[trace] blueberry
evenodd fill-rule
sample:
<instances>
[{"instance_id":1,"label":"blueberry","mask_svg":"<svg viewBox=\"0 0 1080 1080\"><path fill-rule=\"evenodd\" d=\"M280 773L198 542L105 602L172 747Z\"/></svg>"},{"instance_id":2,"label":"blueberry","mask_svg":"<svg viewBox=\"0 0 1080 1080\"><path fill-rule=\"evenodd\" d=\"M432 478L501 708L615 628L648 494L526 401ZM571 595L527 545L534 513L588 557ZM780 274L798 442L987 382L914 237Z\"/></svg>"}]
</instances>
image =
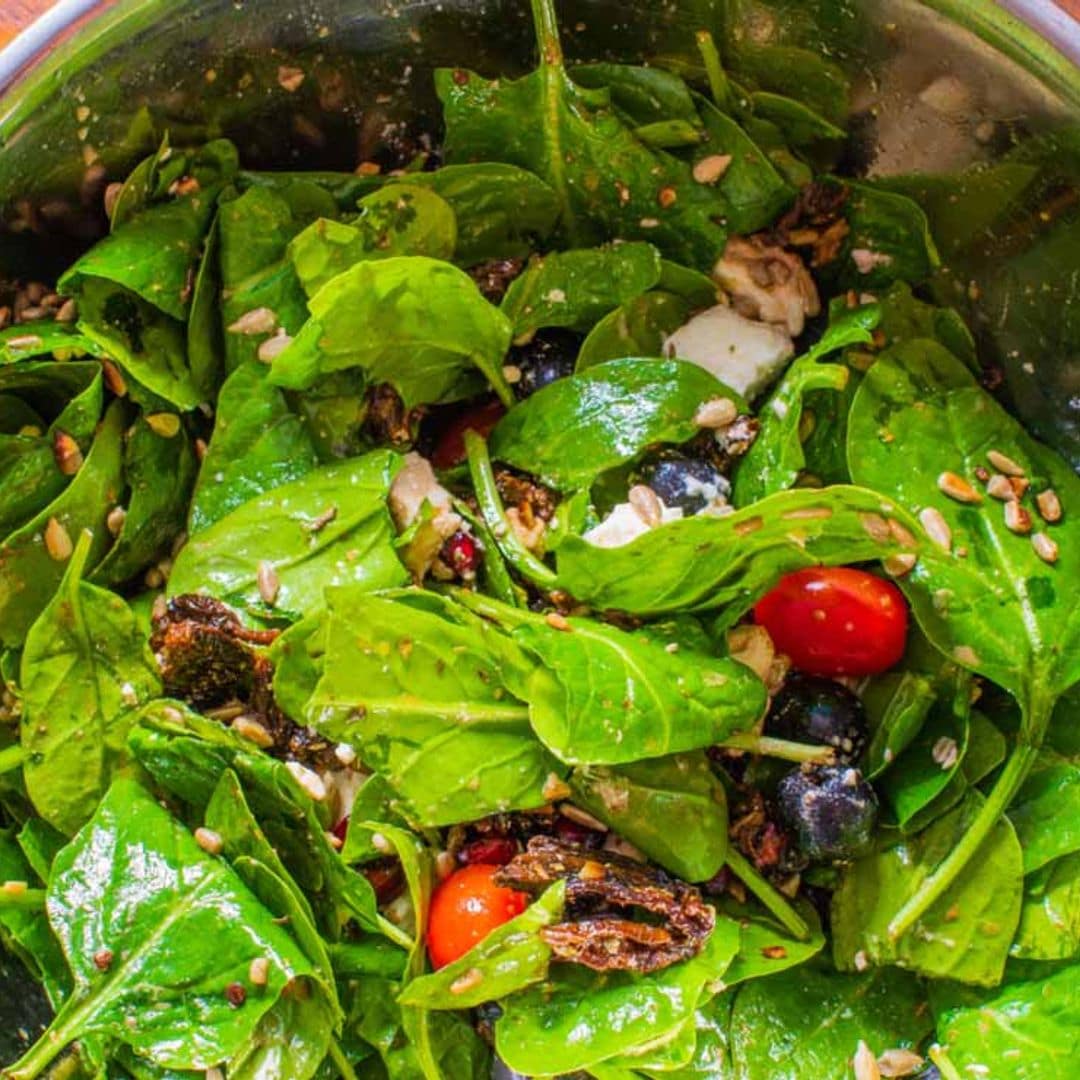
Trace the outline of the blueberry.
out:
<instances>
[{"instance_id":1,"label":"blueberry","mask_svg":"<svg viewBox=\"0 0 1080 1080\"><path fill-rule=\"evenodd\" d=\"M686 517L698 513L719 497L726 500L731 490L728 480L709 462L672 453L647 464L642 468L642 479L656 494L666 506L681 509Z\"/></svg>"},{"instance_id":2,"label":"blueberry","mask_svg":"<svg viewBox=\"0 0 1080 1080\"><path fill-rule=\"evenodd\" d=\"M848 861L866 852L870 846L877 815L878 803L873 788L862 777L858 770L849 766L816 766L793 770L780 781L777 794L782 817L798 837L799 846L806 856L815 861L826 862Z\"/></svg>"},{"instance_id":3,"label":"blueberry","mask_svg":"<svg viewBox=\"0 0 1080 1080\"><path fill-rule=\"evenodd\" d=\"M544 329L539 331L528 344L514 347L508 355L507 364L520 370L520 378L514 387L517 398L523 399L552 383L573 373L581 340L580 335L560 329Z\"/></svg>"},{"instance_id":4,"label":"blueberry","mask_svg":"<svg viewBox=\"0 0 1080 1080\"><path fill-rule=\"evenodd\" d=\"M868 740L869 732L865 711L858 697L841 684L830 679L800 674L788 676L782 689L773 701L766 722L766 734L798 742L829 745L835 749L837 762L849 765L858 760Z\"/></svg>"}]
</instances>

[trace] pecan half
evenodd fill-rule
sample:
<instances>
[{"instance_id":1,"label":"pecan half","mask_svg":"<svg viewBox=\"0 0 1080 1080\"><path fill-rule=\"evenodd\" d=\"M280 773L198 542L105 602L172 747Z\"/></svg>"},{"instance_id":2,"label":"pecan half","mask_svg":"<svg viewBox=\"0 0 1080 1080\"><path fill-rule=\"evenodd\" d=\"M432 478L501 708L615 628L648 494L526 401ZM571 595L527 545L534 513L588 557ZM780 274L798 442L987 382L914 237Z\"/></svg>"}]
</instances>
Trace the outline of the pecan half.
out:
<instances>
[{"instance_id":1,"label":"pecan half","mask_svg":"<svg viewBox=\"0 0 1080 1080\"><path fill-rule=\"evenodd\" d=\"M530 839L528 846L495 876L498 884L536 894L560 878L566 880L567 921L543 929L540 934L557 959L578 963L598 971L624 970L647 974L699 953L715 924L715 913L696 888L654 869L614 854L568 846L544 835ZM648 921L630 916L649 916Z\"/></svg>"}]
</instances>

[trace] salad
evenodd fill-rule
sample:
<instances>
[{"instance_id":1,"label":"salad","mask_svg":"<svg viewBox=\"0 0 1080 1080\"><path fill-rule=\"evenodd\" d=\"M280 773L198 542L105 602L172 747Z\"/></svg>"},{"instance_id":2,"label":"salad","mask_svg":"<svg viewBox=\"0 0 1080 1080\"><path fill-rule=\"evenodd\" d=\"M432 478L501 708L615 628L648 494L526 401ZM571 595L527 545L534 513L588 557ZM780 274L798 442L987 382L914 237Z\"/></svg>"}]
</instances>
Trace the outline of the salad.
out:
<instances>
[{"instance_id":1,"label":"salad","mask_svg":"<svg viewBox=\"0 0 1080 1080\"><path fill-rule=\"evenodd\" d=\"M0 335L0 980L0 1021L19 1036L2 1076L443 1080L561 1076L613 1080L1066 1077L1080 1044L1080 525L1080 482L1069 463L1025 430L996 397L934 235L958 258L963 195L976 189L984 222L1054 185L1054 161L1034 140L1016 145L995 209L979 177L869 179L847 127L847 86L827 60L805 54L754 64L698 33L696 64L638 66L565 60L551 0L533 0L539 66L515 80L454 68L436 72L444 127L412 152L400 138L349 174L248 171L230 142L161 147L104 194L110 230L52 285L21 283Z\"/></svg>"}]
</instances>

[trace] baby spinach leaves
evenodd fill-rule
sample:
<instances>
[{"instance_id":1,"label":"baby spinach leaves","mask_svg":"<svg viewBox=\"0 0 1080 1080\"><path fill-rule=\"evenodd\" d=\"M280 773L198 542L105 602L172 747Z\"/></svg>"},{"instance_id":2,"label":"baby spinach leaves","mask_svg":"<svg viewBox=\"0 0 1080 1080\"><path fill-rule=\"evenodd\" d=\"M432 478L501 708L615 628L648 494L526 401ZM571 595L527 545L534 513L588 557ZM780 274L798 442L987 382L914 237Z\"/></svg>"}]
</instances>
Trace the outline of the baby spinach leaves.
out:
<instances>
[{"instance_id":1,"label":"baby spinach leaves","mask_svg":"<svg viewBox=\"0 0 1080 1080\"><path fill-rule=\"evenodd\" d=\"M597 365L575 375L555 381L513 408L493 430L490 442L492 458L534 473L544 482L562 491L587 487L600 473L638 457L652 443L684 443L700 430L695 417L701 405L713 399L726 398L741 408L741 399L701 367L681 360L648 360L628 358Z\"/></svg>"},{"instance_id":2,"label":"baby spinach leaves","mask_svg":"<svg viewBox=\"0 0 1080 1080\"><path fill-rule=\"evenodd\" d=\"M583 807L675 876L691 882L706 881L713 877L724 863L727 847L727 811L725 791L713 772L704 752L681 754L613 767L590 765L575 768L569 779L577 804Z\"/></svg>"},{"instance_id":3,"label":"baby spinach leaves","mask_svg":"<svg viewBox=\"0 0 1080 1080\"><path fill-rule=\"evenodd\" d=\"M28 793L38 813L52 825L70 836L88 819L126 756L126 738L136 706L160 693L160 679L141 630L122 597L82 581L91 547L91 535L82 533L57 594L29 630L22 654L20 678L22 702L21 743L28 755L23 771Z\"/></svg>"},{"instance_id":4,"label":"baby spinach leaves","mask_svg":"<svg viewBox=\"0 0 1080 1080\"><path fill-rule=\"evenodd\" d=\"M392 546L395 534L386 505L387 492L401 459L391 451L374 451L366 456L323 467L237 507L192 538L177 557L169 583L172 594L210 590L221 600L265 617L297 619L302 613L321 607L324 588L334 584L361 583L374 590L405 583L406 574ZM268 592L265 566L271 566L277 587Z\"/></svg>"},{"instance_id":5,"label":"baby spinach leaves","mask_svg":"<svg viewBox=\"0 0 1080 1080\"><path fill-rule=\"evenodd\" d=\"M443 105L447 129L446 152L450 161L486 160L507 162L535 172L556 191L561 207L561 232L571 246L589 246L611 236L654 243L666 256L709 270L726 246L727 230L721 223L728 207L721 193L694 180L690 165L672 155L644 144L613 106L609 90L589 90L575 83L565 69L551 0L533 0L540 57L540 68L520 79L490 81L462 69L437 71L436 88Z\"/></svg>"},{"instance_id":6,"label":"baby spinach leaves","mask_svg":"<svg viewBox=\"0 0 1080 1080\"><path fill-rule=\"evenodd\" d=\"M1043 749L1009 808L1008 816L1016 830L1023 851L1024 873L1029 874L1056 859L1080 850L1080 768L1075 763Z\"/></svg>"},{"instance_id":7,"label":"baby spinach leaves","mask_svg":"<svg viewBox=\"0 0 1080 1080\"><path fill-rule=\"evenodd\" d=\"M536 258L523 273L512 282L501 304L501 310L512 322L514 340L527 340L541 327L560 327L585 332L615 307L632 300L657 284L661 274L660 258L655 248L646 243L629 243L602 248L556 252Z\"/></svg>"},{"instance_id":8,"label":"baby spinach leaves","mask_svg":"<svg viewBox=\"0 0 1080 1080\"><path fill-rule=\"evenodd\" d=\"M936 543L924 545L915 569L901 582L924 633L948 656L1005 687L1016 697L1023 714L1020 741L977 818L954 849L897 914L889 933L898 938L954 881L1016 793L1035 757L1056 698L1080 678L1080 618L1065 585L1080 576L1080 555L1075 514L1050 529L1060 553L1054 565L1041 560L1030 539L1007 528L1002 505L986 493L976 494L977 502L956 502L940 489L950 472L971 483L992 452L1016 461L1038 490L1054 488L1063 505L1080 504L1080 482L1065 462L1035 441L980 388L964 365L934 341L910 341L894 346L873 365L860 386L849 420L848 457L853 478L891 496L913 511L924 509L937 513L948 527L947 551Z\"/></svg>"},{"instance_id":9,"label":"baby spinach leaves","mask_svg":"<svg viewBox=\"0 0 1080 1080\"><path fill-rule=\"evenodd\" d=\"M323 733L354 746L365 764L386 778L410 820L425 826L448 825L497 812L543 806L545 782L558 765L530 731L530 709L507 692L507 666L530 668L530 662L492 626L434 595L401 593L377 598L351 590L330 590L320 677L306 706L306 719Z\"/></svg>"},{"instance_id":10,"label":"baby spinach leaves","mask_svg":"<svg viewBox=\"0 0 1080 1080\"><path fill-rule=\"evenodd\" d=\"M917 835L861 860L846 870L833 900L832 915L835 960L842 970L857 970L860 960L883 964L894 963L924 975L989 986L1000 982L1020 912L1023 871L1020 846L1009 820L1001 818L980 845L967 870L919 919L910 933L894 938L888 926L904 901L929 876L970 827L983 805L982 797L972 791L963 803Z\"/></svg>"},{"instance_id":11,"label":"baby spinach leaves","mask_svg":"<svg viewBox=\"0 0 1080 1080\"><path fill-rule=\"evenodd\" d=\"M720 517L698 516L661 525L627 545L609 549L596 547L578 536L567 536L557 549L558 584L580 600L596 607L649 616L679 612L723 609L722 621L729 626L784 573L809 565L839 565L882 558L919 549L911 519L897 507L869 489L839 486L820 490L801 489L779 493L732 514Z\"/></svg>"},{"instance_id":12,"label":"baby spinach leaves","mask_svg":"<svg viewBox=\"0 0 1080 1080\"><path fill-rule=\"evenodd\" d=\"M661 357L665 339L689 319L693 306L681 296L662 290L645 293L621 305L596 323L582 344L576 363L578 371L612 360L627 357Z\"/></svg>"},{"instance_id":13,"label":"baby spinach leaves","mask_svg":"<svg viewBox=\"0 0 1080 1080\"><path fill-rule=\"evenodd\" d=\"M348 368L360 367L371 381L392 383L406 405L457 400L483 389L482 373L507 404L514 400L500 368L511 338L510 321L482 297L476 285L466 274L451 265L419 256L404 256L374 261L363 261L331 279L308 303L311 318L294 341L273 360L271 380L275 385L298 390L310 388L320 375Z\"/></svg>"},{"instance_id":14,"label":"baby spinach leaves","mask_svg":"<svg viewBox=\"0 0 1080 1080\"><path fill-rule=\"evenodd\" d=\"M1056 860L1025 878L1023 904L1019 924L1009 955L1024 959L1057 960L1075 959L1080 952L1080 853L1074 853Z\"/></svg>"},{"instance_id":15,"label":"baby spinach leaves","mask_svg":"<svg viewBox=\"0 0 1080 1080\"><path fill-rule=\"evenodd\" d=\"M65 1046L83 1036L98 1033L126 1044L158 1066L176 1069L208 1069L244 1050L262 1017L279 1002L288 983L311 976L313 967L285 929L277 924L223 861L208 855L179 823L133 780L115 781L85 830L57 857L49 887L49 916L75 977L75 988L44 1037L9 1072L14 1079L35 1077ZM250 982L251 962L266 960L266 983L260 986Z\"/></svg>"}]
</instances>

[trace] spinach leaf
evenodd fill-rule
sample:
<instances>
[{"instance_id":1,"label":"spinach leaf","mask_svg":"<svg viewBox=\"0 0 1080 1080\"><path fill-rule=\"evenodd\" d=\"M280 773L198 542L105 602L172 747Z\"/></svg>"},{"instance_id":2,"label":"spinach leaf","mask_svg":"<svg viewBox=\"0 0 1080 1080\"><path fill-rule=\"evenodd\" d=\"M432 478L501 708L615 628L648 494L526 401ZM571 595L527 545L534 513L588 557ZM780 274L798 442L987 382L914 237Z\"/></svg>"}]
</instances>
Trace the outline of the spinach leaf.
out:
<instances>
[{"instance_id":1,"label":"spinach leaf","mask_svg":"<svg viewBox=\"0 0 1080 1080\"><path fill-rule=\"evenodd\" d=\"M508 405L514 399L502 373L503 359L510 343L511 329L506 317L483 298L475 284L464 272L448 264L419 256L401 256L378 261L361 262L327 282L309 302L311 318L297 338L273 360L271 380L275 385L298 390L308 389L321 374L359 366L371 382L387 382L393 385L408 408L421 403L450 401L468 397L484 387L476 374L481 373Z\"/></svg>"},{"instance_id":2,"label":"spinach leaf","mask_svg":"<svg viewBox=\"0 0 1080 1080\"><path fill-rule=\"evenodd\" d=\"M933 683L926 674L915 671L889 672L872 678L861 696L870 724L872 735L861 765L864 776L872 780L891 767L918 734L938 696Z\"/></svg>"},{"instance_id":3,"label":"spinach leaf","mask_svg":"<svg viewBox=\"0 0 1080 1080\"><path fill-rule=\"evenodd\" d=\"M360 200L358 217L345 223L322 217L298 234L289 244L289 257L309 298L334 277L362 261L404 255L420 255L441 260L450 260L456 246L456 221L451 207L431 189L400 183L376 191Z\"/></svg>"},{"instance_id":4,"label":"spinach leaf","mask_svg":"<svg viewBox=\"0 0 1080 1080\"><path fill-rule=\"evenodd\" d=\"M725 986L729 988L752 979L767 977L800 965L823 949L825 941L817 914L808 902L802 900L798 905L799 914L810 928L810 933L805 940L794 939L775 919L756 905L724 899L723 912L740 926L740 948L724 976Z\"/></svg>"},{"instance_id":5,"label":"spinach leaf","mask_svg":"<svg viewBox=\"0 0 1080 1080\"><path fill-rule=\"evenodd\" d=\"M187 832L136 782L123 779L115 781L87 827L57 858L49 888L48 913L75 977L75 988L44 1037L10 1070L11 1077L35 1077L65 1046L86 1034L100 1033L125 1044L161 1067L206 1069L232 1056L248 1042L261 1018L277 1003L289 982L309 977L311 965L285 930L279 927L224 862L207 855ZM264 987L250 985L249 971L255 959L268 960L267 981ZM231 1005L226 989L236 983L246 991L242 1005ZM125 1022L135 1009L140 1019L136 1026Z\"/></svg>"},{"instance_id":6,"label":"spinach leaf","mask_svg":"<svg viewBox=\"0 0 1080 1080\"><path fill-rule=\"evenodd\" d=\"M325 587L349 582L375 589L403 584L407 577L393 549L394 530L386 506L387 492L401 459L391 451L376 451L358 459L318 468L299 480L281 486L260 497L247 501L189 540L177 558L169 582L170 593L209 592L225 602L263 616L293 618L321 606ZM259 566L267 562L276 574L278 586L272 605L265 600L259 589ZM330 508L336 511L332 521L318 527Z\"/></svg>"},{"instance_id":7,"label":"spinach leaf","mask_svg":"<svg viewBox=\"0 0 1080 1080\"><path fill-rule=\"evenodd\" d=\"M159 694L161 687L156 665L133 615L121 597L82 581L92 538L83 532L56 595L28 631L22 654L20 680L22 701L21 742L28 755L23 770L27 791L37 811L47 822L71 836L88 820L126 756L126 740L136 706Z\"/></svg>"},{"instance_id":8,"label":"spinach leaf","mask_svg":"<svg viewBox=\"0 0 1080 1080\"><path fill-rule=\"evenodd\" d=\"M326 637L325 633L327 622L323 610L311 613L293 624L277 637L270 648L269 657L274 667L273 690L275 703L295 722L303 722L307 704L322 673Z\"/></svg>"},{"instance_id":9,"label":"spinach leaf","mask_svg":"<svg viewBox=\"0 0 1080 1080\"><path fill-rule=\"evenodd\" d=\"M158 434L143 417L139 417L127 432L124 458L125 478L128 489L123 523L112 547L90 576L95 583L112 586L123 585L156 558L167 554L178 533L182 530L198 465L191 441L182 427L172 436Z\"/></svg>"},{"instance_id":10,"label":"spinach leaf","mask_svg":"<svg viewBox=\"0 0 1080 1080\"><path fill-rule=\"evenodd\" d=\"M82 467L66 488L34 517L0 544L0 638L7 647L20 645L33 622L45 607L63 577L66 560L53 558L43 540L50 521L55 519L73 542L85 528L93 535L85 566L92 568L100 560L111 538L105 523L116 493L122 489L122 434L125 410L119 400L109 406Z\"/></svg>"},{"instance_id":11,"label":"spinach leaf","mask_svg":"<svg viewBox=\"0 0 1080 1080\"><path fill-rule=\"evenodd\" d=\"M703 951L696 957L645 977L622 972L598 974L572 964L553 968L550 979L503 1000L503 1014L495 1025L496 1050L500 1058L513 1070L530 1075L555 1075L582 1069L656 1042L660 1034L672 1033L693 1015L706 987L720 980L738 948L738 926L733 922L720 918Z\"/></svg>"},{"instance_id":12,"label":"spinach leaf","mask_svg":"<svg viewBox=\"0 0 1080 1080\"><path fill-rule=\"evenodd\" d=\"M1003 1069L1020 1080L1049 1080L1069 1074L1080 1044L1080 973L1074 965L1062 967L1042 979L1010 983L996 990L982 993L947 984L935 989L932 998L939 1036L958 1075L976 1075L984 1069Z\"/></svg>"},{"instance_id":13,"label":"spinach leaf","mask_svg":"<svg viewBox=\"0 0 1080 1080\"><path fill-rule=\"evenodd\" d=\"M1047 750L1043 749L1010 806L1007 814L1015 829L1023 851L1024 873L1030 874L1053 860L1080 850L1080 768L1071 762Z\"/></svg>"},{"instance_id":14,"label":"spinach leaf","mask_svg":"<svg viewBox=\"0 0 1080 1080\"><path fill-rule=\"evenodd\" d=\"M585 89L572 81L565 69L551 0L533 0L541 67L518 80L487 80L466 70L437 70L435 87L443 105L447 131L445 147L449 161L485 160L504 161L535 172L556 191L562 212L561 231L571 247L590 246L612 236L654 243L666 256L702 269L710 270L726 244L727 230L717 223L729 209L721 193L694 180L690 164L640 141L612 106L609 91Z\"/></svg>"},{"instance_id":15,"label":"spinach leaf","mask_svg":"<svg viewBox=\"0 0 1080 1080\"><path fill-rule=\"evenodd\" d=\"M615 767L585 765L574 770L569 780L576 802L677 877L693 882L710 880L723 865L727 849L727 798L703 751L643 761Z\"/></svg>"},{"instance_id":16,"label":"spinach leaf","mask_svg":"<svg viewBox=\"0 0 1080 1080\"><path fill-rule=\"evenodd\" d=\"M205 246L194 283L186 337L187 353L193 387L204 401L213 401L219 388L224 371L225 356L224 329L220 316L222 293L219 223L216 214L207 234Z\"/></svg>"},{"instance_id":17,"label":"spinach leaf","mask_svg":"<svg viewBox=\"0 0 1080 1080\"><path fill-rule=\"evenodd\" d=\"M501 304L501 309L511 322L515 341L527 341L541 327L561 327L586 332L615 307L632 300L657 284L661 271L659 254L652 245L644 243L627 243L600 248L554 252L534 259L526 270L511 283Z\"/></svg>"},{"instance_id":18,"label":"spinach leaf","mask_svg":"<svg viewBox=\"0 0 1080 1080\"><path fill-rule=\"evenodd\" d=\"M610 549L597 547L578 536L566 536L557 550L558 584L580 601L601 609L614 609L645 616L722 609L724 626L730 625L785 573L805 566L850 564L917 550L910 518L878 493L860 488L839 486L820 490L794 490L780 493L724 517L697 516L661 525L627 545Z\"/></svg>"},{"instance_id":19,"label":"spinach leaf","mask_svg":"<svg viewBox=\"0 0 1080 1080\"><path fill-rule=\"evenodd\" d=\"M938 487L943 472L971 478L992 450L1020 463L1039 490L1052 486L1065 506L1080 502L1080 481L1065 463L1035 441L979 387L962 363L935 342L917 341L895 345L872 366L860 387L849 418L848 455L852 476L912 509L931 508L939 513L952 533L948 552L934 543L924 545L914 569L901 583L923 632L947 656L1005 687L1017 699L1023 715L1019 742L970 831L898 913L890 930L894 937L901 935L956 878L1016 793L1033 762L1049 721L1055 699L1080 678L1080 617L1065 585L1080 575L1080 545L1068 541L1077 528L1075 515L1052 528L1061 553L1054 566L1043 561L1028 538L1009 531L997 501L983 497L979 504L953 502Z\"/></svg>"},{"instance_id":20,"label":"spinach leaf","mask_svg":"<svg viewBox=\"0 0 1080 1080\"><path fill-rule=\"evenodd\" d=\"M289 334L297 335L308 317L306 295L287 256L288 243L303 225L296 219L285 195L262 187L253 187L235 199L223 200L219 208L218 227L221 286L221 318L224 328L225 372L230 373L246 361L256 361L259 347L273 332L272 325L258 333L239 332L246 325L243 318L261 310L269 313L265 325L271 322ZM332 200L327 213L334 214Z\"/></svg>"},{"instance_id":21,"label":"spinach leaf","mask_svg":"<svg viewBox=\"0 0 1080 1080\"><path fill-rule=\"evenodd\" d=\"M587 89L608 91L613 105L634 125L643 125L677 119L695 124L699 122L696 107L690 91L682 78L661 68L606 62L594 62L574 65L570 70L570 75L576 84Z\"/></svg>"},{"instance_id":22,"label":"spinach leaf","mask_svg":"<svg viewBox=\"0 0 1080 1080\"><path fill-rule=\"evenodd\" d=\"M929 277L941 263L925 214L918 204L905 196L876 188L870 183L857 183L845 180L841 182L850 194L844 210L850 229L837 260L826 268L826 273L837 289L880 289L900 280L914 286Z\"/></svg>"},{"instance_id":23,"label":"spinach leaf","mask_svg":"<svg viewBox=\"0 0 1080 1080\"><path fill-rule=\"evenodd\" d=\"M531 733L529 708L506 693L505 666L532 666L491 625L454 610L449 601L433 595L373 597L354 589L327 592L330 615L326 628L320 678L306 708L307 721L324 734L354 746L366 765L384 776L404 805L406 817L424 826L448 825L498 812L543 806L545 781L559 766Z\"/></svg>"},{"instance_id":24,"label":"spinach leaf","mask_svg":"<svg viewBox=\"0 0 1080 1080\"><path fill-rule=\"evenodd\" d=\"M1020 920L1010 953L1012 957L1042 960L1073 960L1080 952L1080 853L1072 853L1050 863L1026 878Z\"/></svg>"},{"instance_id":25,"label":"spinach leaf","mask_svg":"<svg viewBox=\"0 0 1080 1080\"><path fill-rule=\"evenodd\" d=\"M529 718L538 738L566 764L615 765L711 746L738 730L749 730L764 711L765 688L748 668L730 659L669 653L666 648L606 624L583 618L570 619L559 629L543 618L473 594L459 593L460 601L510 631L516 644L541 662L531 670L515 671L511 689L529 703Z\"/></svg>"},{"instance_id":26,"label":"spinach leaf","mask_svg":"<svg viewBox=\"0 0 1080 1080\"><path fill-rule=\"evenodd\" d=\"M820 360L832 353L852 345L871 343L873 330L880 318L880 309L872 304L843 311L830 326L818 343L791 365L761 411L762 425L759 435L739 465L734 490L735 506L747 506L769 495L793 487L806 463L801 434L804 396L815 390L843 391L849 379L849 369L843 364L819 364Z\"/></svg>"},{"instance_id":27,"label":"spinach leaf","mask_svg":"<svg viewBox=\"0 0 1080 1080\"><path fill-rule=\"evenodd\" d=\"M587 487L601 472L632 460L654 443L683 443L700 430L694 416L704 402L724 397L743 407L742 399L698 365L679 360L648 360L629 358L607 362L551 383L511 409L491 433L490 448L492 458L535 474L545 483L562 491Z\"/></svg>"},{"instance_id":28,"label":"spinach leaf","mask_svg":"<svg viewBox=\"0 0 1080 1080\"><path fill-rule=\"evenodd\" d=\"M907 897L920 886L966 832L985 802L976 792L971 792L963 803L916 836L856 862L844 872L840 887L833 896L832 923L835 962L843 970L857 970L860 960L883 964L892 963L935 978L948 978L979 985L996 985L1001 979L1021 907L1023 868L1020 845L1009 821L1001 817L979 847L966 874L958 880L921 916L911 932L897 938L890 933L889 924Z\"/></svg>"},{"instance_id":29,"label":"spinach leaf","mask_svg":"<svg viewBox=\"0 0 1080 1080\"><path fill-rule=\"evenodd\" d=\"M552 885L522 913L491 932L462 957L431 974L421 976L408 983L398 999L401 1004L434 1009L464 1009L504 997L546 978L551 951L540 935L540 930L559 921L562 916L565 896L565 881L559 881ZM464 976L468 976L468 987L454 987Z\"/></svg>"},{"instance_id":30,"label":"spinach leaf","mask_svg":"<svg viewBox=\"0 0 1080 1080\"><path fill-rule=\"evenodd\" d=\"M916 978L898 971L877 971L858 976L832 975L806 964L782 979L758 979L739 989L735 997L731 1023L732 1076L738 1080L786 1080L793 1076L812 1076L819 1080L848 1080L851 1060L861 1039L877 1054L888 1048L915 1047L932 1027Z\"/></svg>"},{"instance_id":31,"label":"spinach leaf","mask_svg":"<svg viewBox=\"0 0 1080 1080\"><path fill-rule=\"evenodd\" d=\"M270 384L268 367L256 361L245 361L232 372L223 385L217 400L215 426L199 474L188 516L189 536L198 534L244 503L280 486L299 479L314 469L318 462L312 442L301 421L290 409L282 392Z\"/></svg>"},{"instance_id":32,"label":"spinach leaf","mask_svg":"<svg viewBox=\"0 0 1080 1080\"><path fill-rule=\"evenodd\" d=\"M307 1080L318 1073L333 1043L335 1019L332 1007L324 995L318 993L283 995L275 1006L262 1016L250 1039L228 1063L229 1076L235 1080L260 1080L268 1076L288 1076L292 1080Z\"/></svg>"},{"instance_id":33,"label":"spinach leaf","mask_svg":"<svg viewBox=\"0 0 1080 1080\"><path fill-rule=\"evenodd\" d=\"M768 227L794 199L795 190L781 174L767 155L737 122L699 94L694 96L706 134L705 141L694 152L695 167L708 158L720 155L731 159L716 184L716 189L728 204L727 223L733 234L746 235Z\"/></svg>"},{"instance_id":34,"label":"spinach leaf","mask_svg":"<svg viewBox=\"0 0 1080 1080\"><path fill-rule=\"evenodd\" d=\"M692 311L691 304L676 294L660 290L646 293L621 305L596 323L582 344L577 357L576 368L578 372L610 360L632 357L659 357L663 355L663 345L667 337L687 321Z\"/></svg>"}]
</instances>

